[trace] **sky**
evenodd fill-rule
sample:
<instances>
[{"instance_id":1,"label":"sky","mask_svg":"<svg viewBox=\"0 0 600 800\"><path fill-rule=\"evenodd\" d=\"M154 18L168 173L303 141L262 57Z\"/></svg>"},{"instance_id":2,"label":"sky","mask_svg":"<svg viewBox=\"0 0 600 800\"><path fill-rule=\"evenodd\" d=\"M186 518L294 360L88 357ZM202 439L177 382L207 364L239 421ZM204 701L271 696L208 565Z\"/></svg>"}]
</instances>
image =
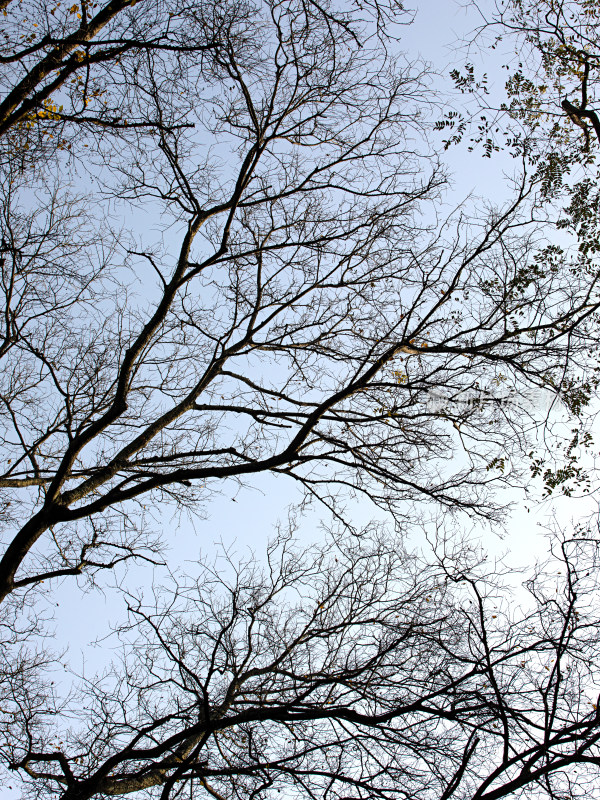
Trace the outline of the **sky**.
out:
<instances>
[{"instance_id":1,"label":"sky","mask_svg":"<svg viewBox=\"0 0 600 800\"><path fill-rule=\"evenodd\" d=\"M194 563L200 556L213 556L220 543L243 554L249 547L260 557L279 520L285 519L288 504L297 500L296 488L267 475L259 477L252 488L237 489L229 485L207 505L206 518L192 521L157 510L158 521L165 529L170 549L169 562L192 572ZM70 582L65 582L52 596L51 601L56 620L56 647L66 647L65 661L76 672L91 673L102 665L108 665L113 654L105 644L90 645L95 638L102 639L115 621L122 616L123 603L108 590L112 580L124 580L131 589L147 585L152 568L147 566L100 580L100 588L106 580L106 589L82 594L75 593ZM505 555L509 562L524 566L532 563L546 551L545 526L553 519L563 529L593 513L598 506L595 497L555 498L540 502L529 502L523 492L506 493L513 507L501 536L474 525L471 535L479 538L492 557ZM420 56L436 68L440 85L447 81L450 92L449 69L457 64L456 42L462 42L479 21L462 4L453 0L421 0L413 27L406 30L406 45L411 56ZM489 160L457 148L448 155L453 185L450 203L477 196L500 198L506 187L505 176L513 171L515 165L502 154ZM464 61L472 60L477 67L499 74L503 56L501 52L483 55L464 46ZM320 536L316 509L304 522L299 536L309 542ZM2 800L19 796L18 791L5 785L0 790ZM366 505L355 512L367 522L372 512ZM596 440L600 442L600 430L596 425ZM419 547L419 541L413 536L412 543Z\"/></svg>"},{"instance_id":2,"label":"sky","mask_svg":"<svg viewBox=\"0 0 600 800\"><path fill-rule=\"evenodd\" d=\"M174 515L172 509L154 509L157 525L165 530L170 568L193 572L193 563L201 557L210 557L222 546L235 549L242 555L250 549L260 558L279 521L286 520L288 504L299 501L296 485L262 474L251 487L239 488L230 483L208 502L204 519ZM409 58L419 57L431 64L438 73L437 84L450 93L449 69L460 64L460 58L473 63L477 69L502 76L501 66L507 55L500 50L482 53L465 43L481 19L455 0L430 0L420 4L414 23L405 33L405 42ZM495 558L503 554L519 565L532 563L545 552L546 525L552 520L564 528L593 513L597 505L595 498L555 498L534 502L522 492L504 490L503 496L512 506L503 530L491 532L474 521L471 532ZM121 617L123 604L108 588L113 578L100 576L100 587L107 581L107 590L79 595L76 603L72 603L73 591L70 581L66 581L52 596L51 602L56 615L56 629L60 640L69 631L69 664L84 665L87 671L111 658L109 648L88 644L96 637L103 638L109 624ZM515 164L505 153L495 154L491 160L461 148L452 148L447 157L451 172L452 189L446 202L449 207L467 200L475 206L490 199L501 202L503 193L508 193L505 177L515 172ZM151 571L159 578L161 570L146 565L116 576L133 590L148 585ZM298 535L308 543L320 537L318 509L314 509L304 521ZM366 524L374 511L366 503L356 507L356 516ZM418 532L410 536L416 547L421 545Z\"/></svg>"}]
</instances>

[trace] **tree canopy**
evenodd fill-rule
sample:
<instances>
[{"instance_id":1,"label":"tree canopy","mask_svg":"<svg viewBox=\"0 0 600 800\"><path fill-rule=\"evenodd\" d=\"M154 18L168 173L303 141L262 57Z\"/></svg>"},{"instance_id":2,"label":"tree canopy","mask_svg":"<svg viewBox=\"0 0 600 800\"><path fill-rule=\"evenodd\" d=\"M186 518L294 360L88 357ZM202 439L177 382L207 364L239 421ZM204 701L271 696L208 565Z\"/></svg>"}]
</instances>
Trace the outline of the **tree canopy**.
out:
<instances>
[{"instance_id":1,"label":"tree canopy","mask_svg":"<svg viewBox=\"0 0 600 800\"><path fill-rule=\"evenodd\" d=\"M2 428L0 591L4 650L0 678L0 755L32 796L84 800L109 796L275 797L497 798L525 792L576 798L598 765L599 718L592 702L598 633L594 526L554 538L549 562L528 574L528 609L510 609L507 583L460 531L472 519L500 525L506 514L506 491L529 485L540 474L547 492L590 485L578 454L593 441L585 425L599 380L597 348L600 295L596 239L594 3L510 4L485 23L516 38L524 63L509 78L503 116L511 133L514 173L493 196L451 206L449 169L435 134L447 106L432 71L417 55L402 54L413 13L398 2L119 2L66 5L11 0L2 4L0 139L2 314L0 393ZM201 515L225 486L248 486L265 473L296 492L297 505L266 558L200 562L194 575L163 578L169 538L189 536L182 524L169 534L164 509ZM105 674L57 681L44 606L61 581L71 581L73 596L96 585L127 604L128 618L116 623L123 658ZM317 505L330 532L327 544L303 550L292 538L308 502ZM420 556L403 541L411 530L439 531ZM570 421L557 427L540 398L562 408ZM145 594L127 586L125 565L146 582Z\"/></svg>"}]
</instances>

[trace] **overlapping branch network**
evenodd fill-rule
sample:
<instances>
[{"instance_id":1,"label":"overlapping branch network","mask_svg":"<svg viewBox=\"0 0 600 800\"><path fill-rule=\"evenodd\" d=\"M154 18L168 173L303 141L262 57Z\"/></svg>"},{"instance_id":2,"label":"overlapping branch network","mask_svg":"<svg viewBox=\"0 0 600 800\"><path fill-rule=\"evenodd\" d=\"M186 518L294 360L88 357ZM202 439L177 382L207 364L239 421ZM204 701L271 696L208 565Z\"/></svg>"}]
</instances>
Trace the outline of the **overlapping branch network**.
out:
<instances>
[{"instance_id":1,"label":"overlapping branch network","mask_svg":"<svg viewBox=\"0 0 600 800\"><path fill-rule=\"evenodd\" d=\"M130 622L121 628L125 657L118 679L112 671L82 690L80 720L64 742L53 742L51 718L32 713L29 730L39 744L13 746L13 768L23 770L51 796L83 799L99 796L126 796L146 790L163 800L188 790L195 796L268 798L278 796L349 798L472 798L490 800L527 790L545 796L593 797L599 761L600 719L594 692L600 630L593 597L598 588L597 541L584 530L559 544L554 559L530 579L528 610L512 610L502 576L480 564L464 542L431 566L403 551L401 546L374 531L363 531L363 545L342 540L303 554L285 536L270 547L267 563L219 561L189 582L157 588L152 599L130 599Z\"/></svg>"},{"instance_id":2,"label":"overlapping branch network","mask_svg":"<svg viewBox=\"0 0 600 800\"><path fill-rule=\"evenodd\" d=\"M440 225L427 210L438 198L445 176L434 158L417 153L413 139L426 123L422 76L417 66L389 58L374 38L358 49L354 33L315 7L309 24L294 5L273 4L220 31L225 41L198 65L198 78L188 85L187 103L196 102L196 131L160 126L130 139L99 139L99 158L89 157L90 174L123 203L162 208L176 227L167 246L109 237L101 223L93 234L72 236L70 215L49 213L23 216L19 190L26 194L28 177L19 163L7 170L4 221L4 360L7 379L2 395L7 463L0 485L13 493L5 516L14 520L0 564L1 596L58 574L89 572L132 550L130 521L145 498L171 498L189 504L211 492L215 481L242 481L266 471L289 476L335 511L338 491L360 492L397 515L414 499L493 516L484 494L494 466L527 446L526 409L498 404L468 411L453 406L453 398L473 387L493 398L501 383L517 396L530 385L556 392L577 412L593 388L593 330L599 301L596 271L582 258L569 262L537 234L535 185L524 175L510 200L479 221L459 212ZM146 117L174 114L171 95L164 96L162 73L148 60L143 95ZM449 399L442 414L426 404L429 394L442 386ZM454 471L440 467L459 450L462 454ZM139 279L145 286L137 300L131 292ZM199 132L214 139L210 155ZM88 557L93 537L98 558Z\"/></svg>"}]
</instances>

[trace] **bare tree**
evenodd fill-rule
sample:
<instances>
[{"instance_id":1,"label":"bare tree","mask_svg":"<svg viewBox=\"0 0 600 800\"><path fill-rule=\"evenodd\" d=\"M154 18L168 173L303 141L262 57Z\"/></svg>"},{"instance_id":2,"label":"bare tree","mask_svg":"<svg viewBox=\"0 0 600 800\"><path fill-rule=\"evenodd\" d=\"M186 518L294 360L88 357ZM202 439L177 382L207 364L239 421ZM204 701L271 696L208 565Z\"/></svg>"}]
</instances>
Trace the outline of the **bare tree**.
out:
<instances>
[{"instance_id":1,"label":"bare tree","mask_svg":"<svg viewBox=\"0 0 600 800\"><path fill-rule=\"evenodd\" d=\"M528 480L527 454L545 417L526 393L547 392L579 416L596 387L598 276L587 251L566 252L548 240L545 177L524 161L506 202L441 213L445 173L424 138L433 101L424 66L392 54L384 27L394 6L359 4L361 18L323 3L265 2L252 7L208 2L177 5L143 2L82 7L7 4L2 109L1 216L2 321L0 391L2 430L0 597L3 609L0 717L3 761L30 780L34 795L55 794L70 800L141 792L260 796L283 789L308 796L499 797L531 786L556 798L575 764L596 763L597 715L585 705L598 634L593 608L581 605L595 578L595 545L574 540L561 544L565 588L551 597L545 573L531 580L535 609L512 619L505 610L489 615L496 579L472 562L465 542L427 567L384 536L357 531L349 503L365 498L402 528L430 510L499 518L492 486ZM222 486L250 482L261 473L272 473L319 501L345 531L331 557L321 550L304 556L282 540L270 552L267 572L251 563L237 569L231 582L204 566L200 580L159 591L154 604L130 598L130 625L120 632L132 649L121 670L83 688L76 707L54 686L39 599L63 576L89 575L135 557L158 561L161 543L150 533L147 505L172 503L196 510ZM579 478L576 465L545 471L548 486ZM24 20L43 32L23 35Z\"/></svg>"},{"instance_id":2,"label":"bare tree","mask_svg":"<svg viewBox=\"0 0 600 800\"><path fill-rule=\"evenodd\" d=\"M35 167L43 160L67 149L82 152L83 141L99 143L106 134L126 141L128 132L143 136L145 132L165 131L194 125L195 83L207 80L214 68L214 59L233 46L240 58L253 56L260 15L252 3L211 2L190 4L173 0L111 0L107 2L85 0L72 4L2 0L3 39L0 43L0 62L4 67L0 82L0 153L4 161ZM289 6L298 29L323 21L332 37L351 38L359 47L367 18L374 22L379 36L388 37L388 21L400 22L408 16L398 0L379 0L371 4L351 3L345 8L317 2ZM160 110L151 101L150 85L160 92ZM274 9L285 9L287 3L275 3Z\"/></svg>"},{"instance_id":3,"label":"bare tree","mask_svg":"<svg viewBox=\"0 0 600 800\"><path fill-rule=\"evenodd\" d=\"M0 56L3 67L0 113L0 145L5 158L30 165L61 150L69 150L90 134L97 139L107 132L114 136L123 133L192 125L186 117L190 110L189 84L204 70L204 54L223 47L252 28L252 7L247 4L210 3L189 5L177 2L137 2L130 0L50 4L33 0L18 2L3 2L3 39ZM161 104L160 113L147 104L145 95L150 74L160 82Z\"/></svg>"},{"instance_id":4,"label":"bare tree","mask_svg":"<svg viewBox=\"0 0 600 800\"><path fill-rule=\"evenodd\" d=\"M153 598L129 600L130 623L119 631L124 644L123 669L86 683L69 713L70 729L61 732L52 716L31 708L16 708L4 745L12 767L28 777L34 797L84 798L129 795L171 798L189 790L191 797L238 797L425 798L494 799L519 794L571 798L595 797L600 763L596 668L600 654L600 620L597 612L598 540L584 530L558 542L553 558L528 579L529 599L522 610L514 606L497 566L487 565L465 542L443 547L433 565L405 552L399 543L372 531L303 553L285 536L270 547L266 564L225 559L187 582L158 587Z\"/></svg>"},{"instance_id":5,"label":"bare tree","mask_svg":"<svg viewBox=\"0 0 600 800\"><path fill-rule=\"evenodd\" d=\"M266 470L292 479L339 515L338 493L362 494L400 519L411 514L408 503L422 501L494 517L494 505L485 492L494 478L517 481L521 454L539 418L518 400L531 387L558 392L576 414L594 387L591 356L598 303L597 276L582 259L568 263L539 231L535 182L522 175L509 202L480 220L462 211L439 223L426 204L437 201L445 177L434 159L419 155L414 139L423 129L424 76L417 66L386 55L374 38L358 49L355 36L320 11L307 26L303 7L268 3L256 16L247 39L230 39L214 53L195 97L203 98L195 128L152 128L155 148L140 138L134 149L104 149L93 174L127 208L162 208L173 228L166 245L120 237L119 291L102 292L97 281L108 272L98 265L69 285L70 300L60 303L61 324L37 305L35 333L20 337L22 303L11 282L23 253L31 276L37 254L15 239L6 251L6 331L13 338L5 367L6 468L0 481L13 510L0 563L0 596L55 577L100 569L137 552L145 504L172 500L191 505L210 495L216 481L245 481ZM158 74L149 70L143 95L159 116L163 107ZM145 292L136 299L131 289L141 277ZM211 137L216 149L208 155L202 137ZM445 467L460 452L455 470Z\"/></svg>"}]
</instances>

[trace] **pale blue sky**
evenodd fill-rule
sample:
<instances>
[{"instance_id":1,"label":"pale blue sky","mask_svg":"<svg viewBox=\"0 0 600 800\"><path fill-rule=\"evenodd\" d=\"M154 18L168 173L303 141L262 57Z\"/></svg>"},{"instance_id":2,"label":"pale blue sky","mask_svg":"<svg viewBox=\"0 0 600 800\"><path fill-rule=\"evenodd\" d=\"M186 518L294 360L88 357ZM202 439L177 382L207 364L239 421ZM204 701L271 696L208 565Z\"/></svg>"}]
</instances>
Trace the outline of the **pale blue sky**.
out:
<instances>
[{"instance_id":1,"label":"pale blue sky","mask_svg":"<svg viewBox=\"0 0 600 800\"><path fill-rule=\"evenodd\" d=\"M184 519L177 521L170 509L161 517L170 547L169 561L174 569L177 564L185 571L193 572L193 563L201 552L209 556L215 552L215 544L221 540L228 546L234 545L241 555L249 546L260 556L279 519L285 519L288 504L299 498L293 483L267 475L257 479L253 488L236 489L234 484L223 486L221 493L206 506L207 517L192 524ZM107 587L106 592L96 591L81 595L68 580L50 596L56 618L56 646L69 648L64 660L77 672L84 666L88 675L110 660L111 654L108 648L90 646L91 640L105 636L112 623L122 615L123 600L109 589L114 577L100 577L99 584ZM498 66L503 62L500 51L483 59L474 51L458 56L452 46L468 34L478 22L477 18L464 11L463 4L452 0L424 0L420 5L414 25L405 32L406 49L412 57L420 56L438 71L437 86L443 86L450 66L469 59L478 67L487 69L491 77L496 74L501 89L502 74ZM545 544L540 526L554 513L560 524L565 526L593 512L597 506L595 498L554 500L530 504L531 512L526 511L526 498L521 492L505 495L517 505L506 526L506 535L502 540L476 528L472 532L473 536L483 535L485 545L494 556L506 551L512 561L521 565L531 563L545 551ZM446 159L453 174L453 188L446 200L449 209L471 194L500 201L507 190L503 174L512 174L515 163L503 155L488 160L457 147ZM152 570L148 565L130 570L124 581L131 588L148 585ZM300 534L308 542L320 535L317 526L319 514L315 512L305 520ZM356 509L357 523L361 515L368 521L372 511L366 504ZM0 791L1 799L15 798L19 794L5 786ZM600 429L595 437L600 441Z\"/></svg>"}]
</instances>

